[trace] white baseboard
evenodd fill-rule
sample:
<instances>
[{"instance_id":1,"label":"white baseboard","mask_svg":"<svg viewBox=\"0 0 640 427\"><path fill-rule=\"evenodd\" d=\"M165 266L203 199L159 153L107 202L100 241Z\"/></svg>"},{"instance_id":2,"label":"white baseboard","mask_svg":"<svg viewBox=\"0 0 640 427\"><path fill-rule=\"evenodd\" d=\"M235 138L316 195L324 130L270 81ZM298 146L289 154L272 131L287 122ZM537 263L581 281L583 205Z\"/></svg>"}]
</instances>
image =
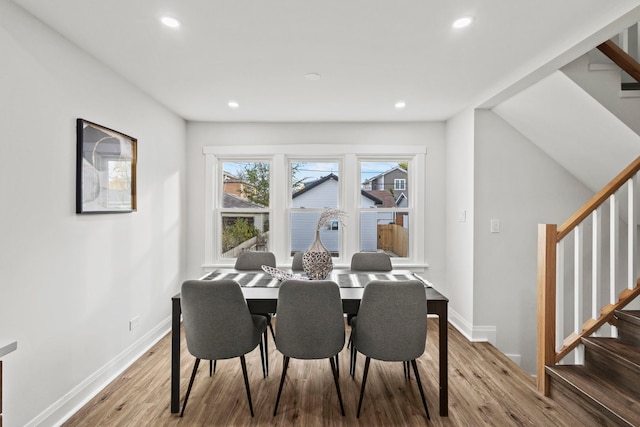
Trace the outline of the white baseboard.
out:
<instances>
[{"instance_id":1,"label":"white baseboard","mask_svg":"<svg viewBox=\"0 0 640 427\"><path fill-rule=\"evenodd\" d=\"M152 330L140 338L112 360L98 370L29 422L24 427L51 426L58 426L68 419L102 390L127 368L137 360L170 331L172 318L168 317Z\"/></svg>"},{"instance_id":2,"label":"white baseboard","mask_svg":"<svg viewBox=\"0 0 640 427\"><path fill-rule=\"evenodd\" d=\"M456 312L449 307L449 322L465 336L470 342L488 342L495 346L496 346L496 326L474 326Z\"/></svg>"},{"instance_id":3,"label":"white baseboard","mask_svg":"<svg viewBox=\"0 0 640 427\"><path fill-rule=\"evenodd\" d=\"M494 326L475 326L471 324L452 309L449 309L449 322L464 336L471 342L488 342L497 348L497 328ZM521 354L511 354L503 353L519 366L521 366Z\"/></svg>"}]
</instances>

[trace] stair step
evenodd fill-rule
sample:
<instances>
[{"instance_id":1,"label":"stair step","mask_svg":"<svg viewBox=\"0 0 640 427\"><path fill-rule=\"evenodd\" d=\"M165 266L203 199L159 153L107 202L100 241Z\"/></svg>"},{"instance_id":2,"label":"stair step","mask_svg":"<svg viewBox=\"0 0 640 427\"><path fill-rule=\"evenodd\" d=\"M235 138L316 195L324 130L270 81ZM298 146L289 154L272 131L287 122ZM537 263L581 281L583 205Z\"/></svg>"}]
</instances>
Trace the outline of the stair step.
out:
<instances>
[{"instance_id":1,"label":"stair step","mask_svg":"<svg viewBox=\"0 0 640 427\"><path fill-rule=\"evenodd\" d=\"M625 83L621 83L621 89L624 90L640 90L640 83L636 82L627 82Z\"/></svg>"},{"instance_id":2,"label":"stair step","mask_svg":"<svg viewBox=\"0 0 640 427\"><path fill-rule=\"evenodd\" d=\"M583 411L588 414L592 421L596 421L597 425L632 426L640 426L640 399L634 396L626 390L620 388L614 383L601 378L591 370L581 365L558 365L545 367L551 381L551 397L555 400L561 401L566 405L575 403L575 409Z\"/></svg>"},{"instance_id":3,"label":"stair step","mask_svg":"<svg viewBox=\"0 0 640 427\"><path fill-rule=\"evenodd\" d=\"M620 340L628 344L640 347L640 310L624 310L622 311L616 311L615 315L617 319L618 335Z\"/></svg>"},{"instance_id":4,"label":"stair step","mask_svg":"<svg viewBox=\"0 0 640 427\"><path fill-rule=\"evenodd\" d=\"M640 349L614 338L589 337L581 339L585 349L585 367L593 372L597 375L606 379L624 388L635 396L640 398L640 383L637 378L640 378Z\"/></svg>"}]
</instances>

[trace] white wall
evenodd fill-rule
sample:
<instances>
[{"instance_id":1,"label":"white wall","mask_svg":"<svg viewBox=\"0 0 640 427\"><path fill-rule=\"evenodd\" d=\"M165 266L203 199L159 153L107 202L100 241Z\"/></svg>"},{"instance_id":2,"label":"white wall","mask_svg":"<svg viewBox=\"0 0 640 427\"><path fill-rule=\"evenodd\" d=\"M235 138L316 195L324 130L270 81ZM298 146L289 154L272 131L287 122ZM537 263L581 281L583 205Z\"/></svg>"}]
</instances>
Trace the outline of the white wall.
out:
<instances>
[{"instance_id":1,"label":"white wall","mask_svg":"<svg viewBox=\"0 0 640 427\"><path fill-rule=\"evenodd\" d=\"M473 249L474 205L474 110L467 110L450 119L446 126L446 268L447 286L444 293L450 299L449 316L451 322L468 337L473 335L474 263Z\"/></svg>"},{"instance_id":2,"label":"white wall","mask_svg":"<svg viewBox=\"0 0 640 427\"><path fill-rule=\"evenodd\" d=\"M202 273L202 266L204 259L204 158L201 147L221 145L262 145L339 144L362 145L422 144L427 147L426 166L426 202L427 210L425 227L428 238L425 244L426 259L429 264L428 277L434 283L441 287L445 285L444 265L444 123L249 123L212 123L190 122L187 126L188 147L187 152L188 178L188 273L194 277Z\"/></svg>"},{"instance_id":3,"label":"white wall","mask_svg":"<svg viewBox=\"0 0 640 427\"><path fill-rule=\"evenodd\" d=\"M477 110L475 114L475 177L474 286L473 322L476 327L490 325L496 328L496 345L503 353L521 358L521 366L533 374L536 368L537 282L537 228L540 223L562 223L593 196L593 192L535 145L493 112L488 110ZM490 219L500 219L500 233L490 233Z\"/></svg>"},{"instance_id":4,"label":"white wall","mask_svg":"<svg viewBox=\"0 0 640 427\"><path fill-rule=\"evenodd\" d=\"M594 71L589 70L590 61L592 61L597 65L608 62L610 63L609 59L601 61L589 59L602 55L599 51L595 51L600 55L593 55L591 51L589 55L583 55L574 61L565 66L560 70L564 73L581 87L634 131L640 135L640 117L637 112L640 111L640 97L622 97L630 91L625 92L621 91L621 70L616 66L609 69Z\"/></svg>"},{"instance_id":5,"label":"white wall","mask_svg":"<svg viewBox=\"0 0 640 427\"><path fill-rule=\"evenodd\" d=\"M184 172L186 127L183 120L174 115L7 0L0 1L0 201L0 338L18 340L18 350L4 358L4 425L8 427L30 425L53 425L169 328L170 297L178 291L185 260L184 218L186 205ZM138 138L138 212L125 214L75 215L75 119L82 117ZM141 321L135 331L129 331L129 320L139 315Z\"/></svg>"}]
</instances>

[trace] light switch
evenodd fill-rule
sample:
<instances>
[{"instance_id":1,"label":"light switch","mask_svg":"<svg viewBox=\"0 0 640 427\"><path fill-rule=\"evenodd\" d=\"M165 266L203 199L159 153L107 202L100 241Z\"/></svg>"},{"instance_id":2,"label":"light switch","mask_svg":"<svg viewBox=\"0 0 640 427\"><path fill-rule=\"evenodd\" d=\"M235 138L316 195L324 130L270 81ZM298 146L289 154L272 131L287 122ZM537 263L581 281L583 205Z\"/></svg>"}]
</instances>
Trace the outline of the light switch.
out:
<instances>
[{"instance_id":1,"label":"light switch","mask_svg":"<svg viewBox=\"0 0 640 427\"><path fill-rule=\"evenodd\" d=\"M500 231L500 220L498 219L491 219L490 224L490 229L491 233L499 233Z\"/></svg>"},{"instance_id":2,"label":"light switch","mask_svg":"<svg viewBox=\"0 0 640 427\"><path fill-rule=\"evenodd\" d=\"M459 222L466 222L466 210L461 210L459 214Z\"/></svg>"}]
</instances>

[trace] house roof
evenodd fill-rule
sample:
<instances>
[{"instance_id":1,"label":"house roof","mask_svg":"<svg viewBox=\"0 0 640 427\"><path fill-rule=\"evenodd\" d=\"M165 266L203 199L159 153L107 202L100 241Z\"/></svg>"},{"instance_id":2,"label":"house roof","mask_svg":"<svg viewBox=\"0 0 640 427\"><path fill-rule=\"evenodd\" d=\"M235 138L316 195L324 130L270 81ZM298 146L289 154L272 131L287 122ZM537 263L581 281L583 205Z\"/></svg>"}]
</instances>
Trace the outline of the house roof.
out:
<instances>
[{"instance_id":1,"label":"house roof","mask_svg":"<svg viewBox=\"0 0 640 427\"><path fill-rule=\"evenodd\" d=\"M322 184L327 181L332 180L338 181L338 176L332 173L329 174L309 183L305 183L303 188L294 192L292 197L295 198Z\"/></svg>"},{"instance_id":2,"label":"house roof","mask_svg":"<svg viewBox=\"0 0 640 427\"><path fill-rule=\"evenodd\" d=\"M381 207L385 208L390 207L396 207L396 201L393 196L389 191L385 190L361 190L365 193L369 194L373 198L377 198L380 202Z\"/></svg>"},{"instance_id":3,"label":"house roof","mask_svg":"<svg viewBox=\"0 0 640 427\"><path fill-rule=\"evenodd\" d=\"M223 206L230 208L264 208L264 206L254 203L248 200L229 193L223 193Z\"/></svg>"},{"instance_id":4,"label":"house roof","mask_svg":"<svg viewBox=\"0 0 640 427\"><path fill-rule=\"evenodd\" d=\"M365 184L375 180L382 176L386 175L393 171L397 170L407 174L407 171L399 166L390 169L364 181L363 184Z\"/></svg>"},{"instance_id":5,"label":"house roof","mask_svg":"<svg viewBox=\"0 0 640 427\"><path fill-rule=\"evenodd\" d=\"M295 198L309 191L330 180L338 181L338 176L332 173L329 174L314 181L307 184L301 189L297 191L292 194L292 198ZM366 197L370 199L377 205L380 205L384 202L371 193L361 189L361 194Z\"/></svg>"}]
</instances>

